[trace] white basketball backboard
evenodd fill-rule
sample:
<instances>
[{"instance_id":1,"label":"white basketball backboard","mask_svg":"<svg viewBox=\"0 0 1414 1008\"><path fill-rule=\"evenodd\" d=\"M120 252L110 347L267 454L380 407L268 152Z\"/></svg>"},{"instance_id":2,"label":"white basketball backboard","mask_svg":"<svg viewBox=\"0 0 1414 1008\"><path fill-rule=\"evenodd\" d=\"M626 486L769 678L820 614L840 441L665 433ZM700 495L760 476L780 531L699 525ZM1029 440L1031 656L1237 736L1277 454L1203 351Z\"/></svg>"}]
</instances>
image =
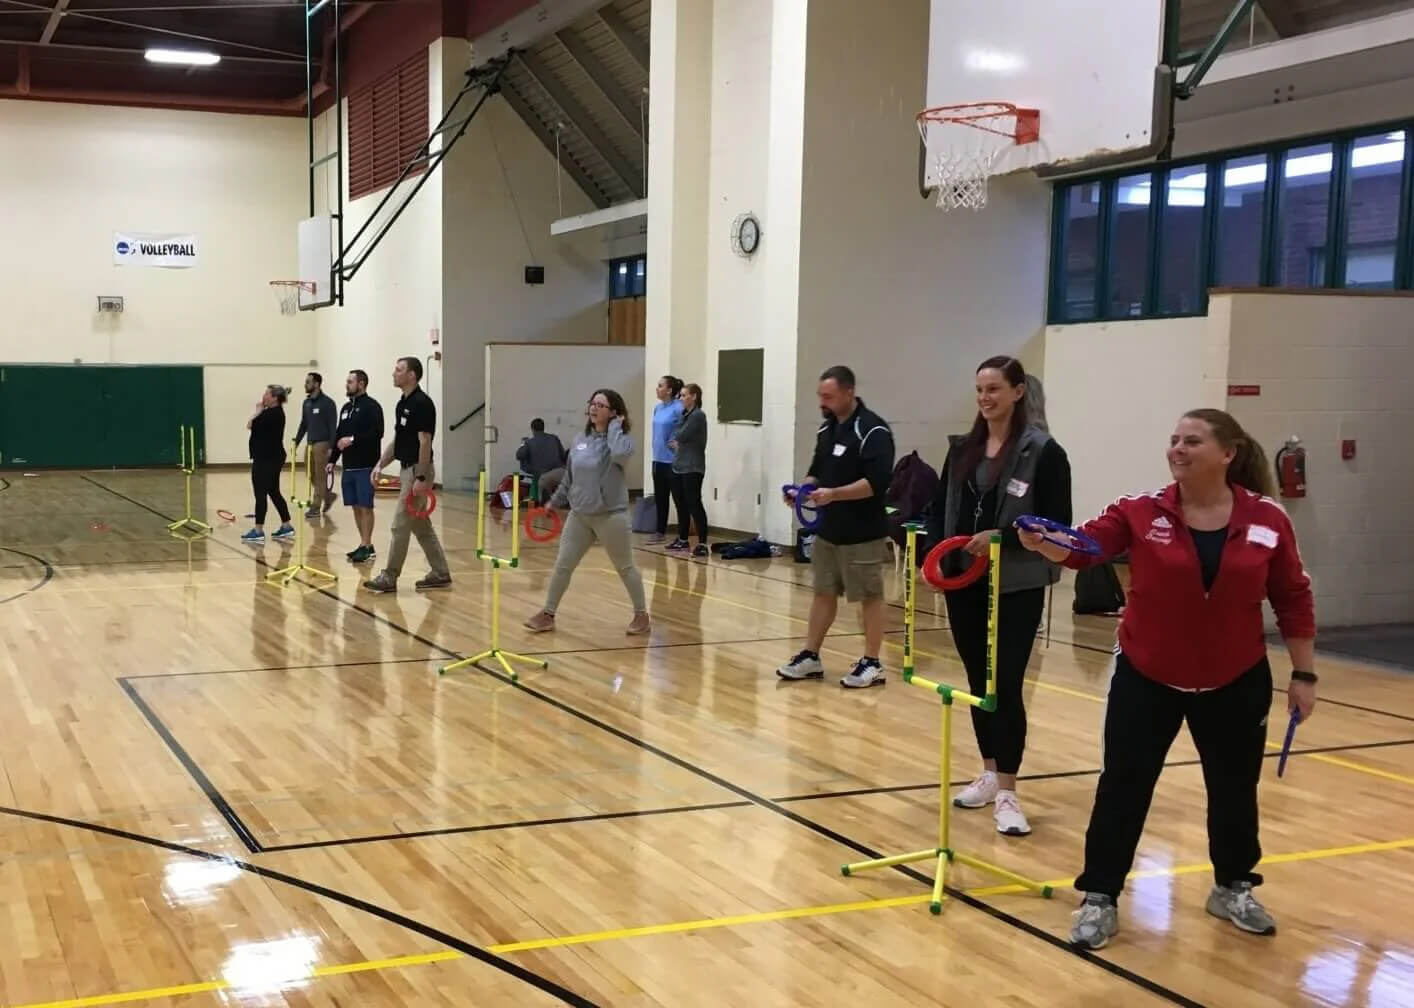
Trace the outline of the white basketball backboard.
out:
<instances>
[{"instance_id":1,"label":"white basketball backboard","mask_svg":"<svg viewBox=\"0 0 1414 1008\"><path fill-rule=\"evenodd\" d=\"M931 0L927 107L973 102L1006 102L1040 111L1040 138L1036 143L1010 147L997 158L992 175L1077 162L1126 151L1141 152L1150 145L1155 104L1155 69L1162 60L1166 10L1171 0L1011 0L992 3L958 3L954 0ZM933 158L945 144L968 143L976 131L965 127L929 128L925 186L935 186L938 178Z\"/></svg>"},{"instance_id":2,"label":"white basketball backboard","mask_svg":"<svg viewBox=\"0 0 1414 1008\"><path fill-rule=\"evenodd\" d=\"M315 285L313 292L303 288L299 293L299 309L326 307L333 303L335 296L333 269L335 240L334 223L330 215L324 214L302 220L298 224L298 279Z\"/></svg>"}]
</instances>

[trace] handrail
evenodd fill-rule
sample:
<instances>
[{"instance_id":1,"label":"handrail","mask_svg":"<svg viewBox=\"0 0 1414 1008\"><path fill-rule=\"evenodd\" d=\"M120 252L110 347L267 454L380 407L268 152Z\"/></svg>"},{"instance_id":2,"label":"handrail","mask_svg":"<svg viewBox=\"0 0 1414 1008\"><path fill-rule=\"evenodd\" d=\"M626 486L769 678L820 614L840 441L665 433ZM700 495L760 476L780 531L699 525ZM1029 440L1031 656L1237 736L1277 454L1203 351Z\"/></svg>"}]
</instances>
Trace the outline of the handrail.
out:
<instances>
[{"instance_id":1,"label":"handrail","mask_svg":"<svg viewBox=\"0 0 1414 1008\"><path fill-rule=\"evenodd\" d=\"M474 417L479 413L484 410L486 404L484 401L460 420L450 426L449 431L455 431L466 422Z\"/></svg>"}]
</instances>

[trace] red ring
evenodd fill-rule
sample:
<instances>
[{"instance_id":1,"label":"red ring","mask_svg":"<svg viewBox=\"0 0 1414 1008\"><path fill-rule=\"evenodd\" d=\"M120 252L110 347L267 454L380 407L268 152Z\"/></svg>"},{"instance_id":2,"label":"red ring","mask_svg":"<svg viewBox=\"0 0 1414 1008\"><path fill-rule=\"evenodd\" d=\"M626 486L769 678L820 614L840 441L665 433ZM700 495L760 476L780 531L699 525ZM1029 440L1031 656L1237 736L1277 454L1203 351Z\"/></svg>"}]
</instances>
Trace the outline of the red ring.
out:
<instances>
[{"instance_id":1,"label":"red ring","mask_svg":"<svg viewBox=\"0 0 1414 1008\"><path fill-rule=\"evenodd\" d=\"M925 558L921 573L924 580L932 587L940 591L957 590L968 586L978 580L987 569L989 561L987 554L975 557L971 566L961 574L951 577L943 577L940 569L943 556L968 544L972 537L963 535L946 539L930 550Z\"/></svg>"},{"instance_id":2,"label":"red ring","mask_svg":"<svg viewBox=\"0 0 1414 1008\"><path fill-rule=\"evenodd\" d=\"M412 518L423 519L427 518L435 511L437 504L436 495L432 488L428 487L425 495L428 501L426 510L422 510L416 507L414 503L416 497L416 493L410 492L406 500L405 510Z\"/></svg>"},{"instance_id":3,"label":"red ring","mask_svg":"<svg viewBox=\"0 0 1414 1008\"><path fill-rule=\"evenodd\" d=\"M219 518L225 521L234 522L235 518L234 514L227 510L219 509L215 512Z\"/></svg>"},{"instance_id":4,"label":"red ring","mask_svg":"<svg viewBox=\"0 0 1414 1008\"><path fill-rule=\"evenodd\" d=\"M543 507L536 506L529 509L524 513L523 528L526 537L535 542L543 543L553 540L561 531L563 522L558 511L548 511ZM540 535L533 523L534 519L546 514L551 520L552 528L548 534Z\"/></svg>"}]
</instances>

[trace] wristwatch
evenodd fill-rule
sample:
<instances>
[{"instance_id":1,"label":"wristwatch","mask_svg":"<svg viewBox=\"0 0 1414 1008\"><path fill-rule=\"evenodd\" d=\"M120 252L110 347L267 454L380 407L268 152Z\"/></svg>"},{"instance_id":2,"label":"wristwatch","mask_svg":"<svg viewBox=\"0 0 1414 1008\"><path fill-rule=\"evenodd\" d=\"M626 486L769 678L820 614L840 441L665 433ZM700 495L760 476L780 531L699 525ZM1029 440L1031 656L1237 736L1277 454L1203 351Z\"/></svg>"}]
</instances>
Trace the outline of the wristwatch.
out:
<instances>
[{"instance_id":1,"label":"wristwatch","mask_svg":"<svg viewBox=\"0 0 1414 1008\"><path fill-rule=\"evenodd\" d=\"M1290 680L1315 684L1318 682L1318 677L1314 672L1297 670L1293 669Z\"/></svg>"}]
</instances>

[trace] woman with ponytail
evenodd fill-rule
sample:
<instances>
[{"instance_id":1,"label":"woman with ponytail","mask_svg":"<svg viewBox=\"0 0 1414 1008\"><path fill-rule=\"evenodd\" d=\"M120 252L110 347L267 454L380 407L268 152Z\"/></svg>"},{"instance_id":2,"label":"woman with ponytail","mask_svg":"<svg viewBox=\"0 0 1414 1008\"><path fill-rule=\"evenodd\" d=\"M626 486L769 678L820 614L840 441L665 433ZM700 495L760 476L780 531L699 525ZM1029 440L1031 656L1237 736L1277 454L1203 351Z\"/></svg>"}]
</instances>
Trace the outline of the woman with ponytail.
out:
<instances>
[{"instance_id":1,"label":"woman with ponytail","mask_svg":"<svg viewBox=\"0 0 1414 1008\"><path fill-rule=\"evenodd\" d=\"M1264 880L1254 870L1261 858L1257 793L1272 706L1273 678L1264 637L1262 601L1269 599L1292 663L1285 708L1305 721L1316 704L1314 600L1288 515L1271 497L1273 480L1263 450L1227 412L1199 408L1182 416L1171 438L1167 457L1174 482L1156 493L1121 498L1080 529L1101 547L1102 556L1079 555L1029 532L1020 532L1022 546L1077 570L1128 552L1132 583L1120 628L1105 717L1102 770L1086 837L1085 866L1074 885L1085 897L1072 922L1071 943L1083 949L1101 949L1118 929L1117 905L1168 750L1185 720L1201 761L1208 800L1207 827L1215 879L1205 910L1250 934L1273 935L1276 923L1252 892Z\"/></svg>"}]
</instances>

